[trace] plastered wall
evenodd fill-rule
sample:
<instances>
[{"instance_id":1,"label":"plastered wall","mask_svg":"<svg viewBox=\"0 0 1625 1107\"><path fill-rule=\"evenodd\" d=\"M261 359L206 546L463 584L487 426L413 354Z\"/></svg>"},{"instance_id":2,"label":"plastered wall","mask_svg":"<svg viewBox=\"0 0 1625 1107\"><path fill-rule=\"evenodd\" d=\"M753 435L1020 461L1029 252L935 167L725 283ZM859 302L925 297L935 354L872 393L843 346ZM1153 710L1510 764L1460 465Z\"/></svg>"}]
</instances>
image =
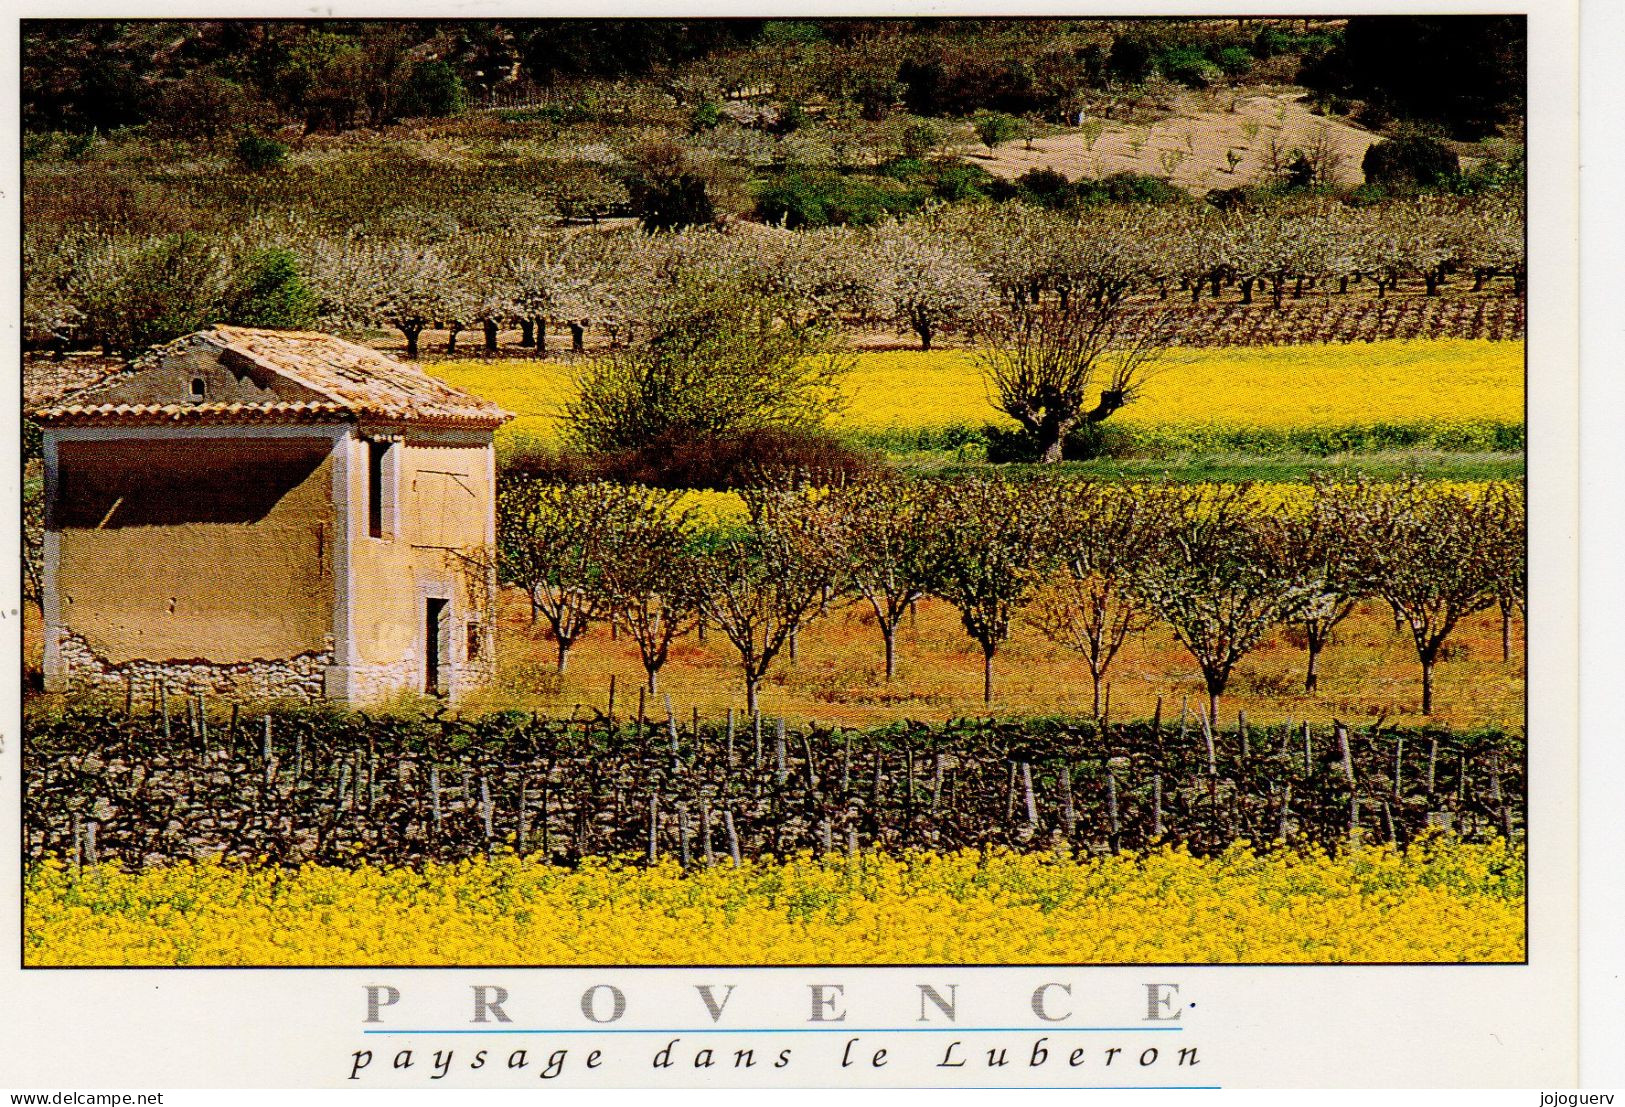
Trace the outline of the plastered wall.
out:
<instances>
[{"instance_id":1,"label":"plastered wall","mask_svg":"<svg viewBox=\"0 0 1625 1107\"><path fill-rule=\"evenodd\" d=\"M327 437L260 439L233 437L170 440L61 441L56 446L57 502L48 523L57 539L57 604L59 621L106 661L193 659L222 664L291 657L330 649L333 627L335 513L332 493L331 442Z\"/></svg>"}]
</instances>

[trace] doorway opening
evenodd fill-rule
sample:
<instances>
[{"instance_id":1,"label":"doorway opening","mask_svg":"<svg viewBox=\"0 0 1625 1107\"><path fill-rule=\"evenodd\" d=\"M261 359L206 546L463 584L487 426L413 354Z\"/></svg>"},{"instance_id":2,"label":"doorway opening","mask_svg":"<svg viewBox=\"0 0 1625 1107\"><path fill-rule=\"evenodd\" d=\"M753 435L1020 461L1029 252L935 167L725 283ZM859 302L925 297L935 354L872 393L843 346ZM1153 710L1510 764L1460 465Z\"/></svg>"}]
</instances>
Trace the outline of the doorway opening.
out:
<instances>
[{"instance_id":1,"label":"doorway opening","mask_svg":"<svg viewBox=\"0 0 1625 1107\"><path fill-rule=\"evenodd\" d=\"M428 695L441 696L446 694L444 675L445 664L449 650L449 601L445 599L426 598L424 634L425 649L424 690Z\"/></svg>"}]
</instances>

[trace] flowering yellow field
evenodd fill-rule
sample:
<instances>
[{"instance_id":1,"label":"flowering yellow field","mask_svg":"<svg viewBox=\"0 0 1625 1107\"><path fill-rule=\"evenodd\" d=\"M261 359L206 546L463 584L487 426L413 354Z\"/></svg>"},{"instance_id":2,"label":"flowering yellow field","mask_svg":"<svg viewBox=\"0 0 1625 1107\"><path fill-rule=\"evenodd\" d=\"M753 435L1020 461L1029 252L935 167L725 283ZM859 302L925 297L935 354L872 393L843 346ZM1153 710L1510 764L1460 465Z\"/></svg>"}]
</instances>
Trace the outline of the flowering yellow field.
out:
<instances>
[{"instance_id":1,"label":"flowering yellow field","mask_svg":"<svg viewBox=\"0 0 1625 1107\"><path fill-rule=\"evenodd\" d=\"M1135 402L1113 418L1137 426L1300 428L1395 423L1523 422L1523 343L1468 340L1412 340L1354 344L1175 351ZM832 421L838 429L880 431L1010 422L992 407L972 354L965 350L864 352L856 356L856 367L845 383L848 407ZM556 437L560 415L572 392L569 368L556 361L449 361L425 366L433 374L504 406L518 417L503 434L549 441Z\"/></svg>"},{"instance_id":2,"label":"flowering yellow field","mask_svg":"<svg viewBox=\"0 0 1625 1107\"><path fill-rule=\"evenodd\" d=\"M1458 339L1285 347L1176 350L1148 382L1139 398L1113 418L1137 425L1208 425L1242 427L1311 427L1380 422L1414 423L1523 420L1523 344ZM995 420L973 355L968 351L864 353L848 382L847 425L867 429L978 424Z\"/></svg>"},{"instance_id":3,"label":"flowering yellow field","mask_svg":"<svg viewBox=\"0 0 1625 1107\"><path fill-rule=\"evenodd\" d=\"M671 862L648 868L597 860L571 870L509 855L421 869L260 868L189 862L127 874L105 866L74 875L57 861L36 864L26 875L25 962L30 965L337 965L811 963L1193 962L1517 961L1525 955L1522 848L1438 839L1404 850L1365 846L1331 857L1317 850L1254 853L1244 842L1207 861L1172 848L1140 857L1079 859L1061 854L951 853L829 855L684 872Z\"/></svg>"}]
</instances>

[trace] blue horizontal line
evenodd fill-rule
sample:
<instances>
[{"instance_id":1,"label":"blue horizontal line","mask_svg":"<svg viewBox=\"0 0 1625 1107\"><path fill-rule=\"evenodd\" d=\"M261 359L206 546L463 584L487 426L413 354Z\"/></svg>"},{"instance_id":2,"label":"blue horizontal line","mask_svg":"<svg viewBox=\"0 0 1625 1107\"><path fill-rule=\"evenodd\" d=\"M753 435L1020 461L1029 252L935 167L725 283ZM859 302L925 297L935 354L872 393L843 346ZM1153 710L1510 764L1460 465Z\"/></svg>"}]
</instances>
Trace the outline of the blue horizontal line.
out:
<instances>
[{"instance_id":1,"label":"blue horizontal line","mask_svg":"<svg viewBox=\"0 0 1625 1107\"><path fill-rule=\"evenodd\" d=\"M595 1028L523 1029L495 1028L415 1029L406 1030L386 1029L367 1029L362 1033L372 1035L510 1034L547 1035L558 1034L646 1034L673 1035L696 1034L777 1034L800 1033L890 1034L897 1033L1038 1033L1048 1034L1072 1032L1179 1032L1183 1027L904 1027L869 1028L839 1026L835 1027L744 1028Z\"/></svg>"}]
</instances>

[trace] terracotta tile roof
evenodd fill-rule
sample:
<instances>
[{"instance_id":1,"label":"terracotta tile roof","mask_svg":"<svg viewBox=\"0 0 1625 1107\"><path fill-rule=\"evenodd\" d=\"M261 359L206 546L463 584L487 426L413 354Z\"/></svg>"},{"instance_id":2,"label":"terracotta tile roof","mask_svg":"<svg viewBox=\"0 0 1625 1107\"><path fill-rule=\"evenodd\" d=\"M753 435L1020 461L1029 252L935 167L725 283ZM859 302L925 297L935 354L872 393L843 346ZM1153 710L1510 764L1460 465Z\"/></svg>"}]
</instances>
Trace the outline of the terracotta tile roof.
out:
<instances>
[{"instance_id":1,"label":"terracotta tile roof","mask_svg":"<svg viewBox=\"0 0 1625 1107\"><path fill-rule=\"evenodd\" d=\"M116 423L133 425L180 424L216 424L328 422L354 414L344 405L328 402L274 402L259 404L230 403L178 404L100 404L64 405L40 409L35 416L37 420L55 425Z\"/></svg>"},{"instance_id":2,"label":"terracotta tile roof","mask_svg":"<svg viewBox=\"0 0 1625 1107\"><path fill-rule=\"evenodd\" d=\"M367 416L383 420L493 428L513 417L499 406L462 391L365 346L318 332L273 330L219 325L158 347L131 365L136 372L169 356L205 345L238 355L323 397L322 401L303 403L283 401L242 404L70 404L44 409L35 416L42 421L223 422L298 421Z\"/></svg>"},{"instance_id":3,"label":"terracotta tile roof","mask_svg":"<svg viewBox=\"0 0 1625 1107\"><path fill-rule=\"evenodd\" d=\"M34 409L49 406L58 406L74 393L99 385L126 367L122 359L77 353L60 356L25 354L22 360L23 400L26 409Z\"/></svg>"}]
</instances>

